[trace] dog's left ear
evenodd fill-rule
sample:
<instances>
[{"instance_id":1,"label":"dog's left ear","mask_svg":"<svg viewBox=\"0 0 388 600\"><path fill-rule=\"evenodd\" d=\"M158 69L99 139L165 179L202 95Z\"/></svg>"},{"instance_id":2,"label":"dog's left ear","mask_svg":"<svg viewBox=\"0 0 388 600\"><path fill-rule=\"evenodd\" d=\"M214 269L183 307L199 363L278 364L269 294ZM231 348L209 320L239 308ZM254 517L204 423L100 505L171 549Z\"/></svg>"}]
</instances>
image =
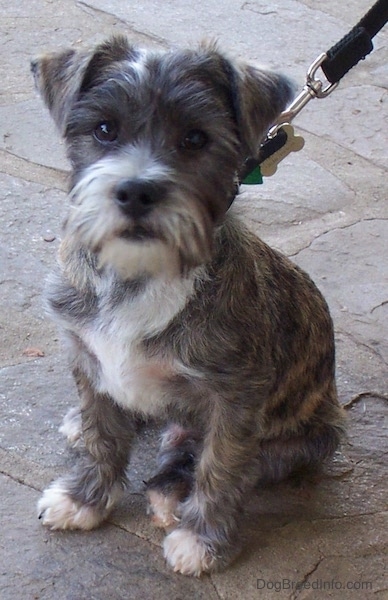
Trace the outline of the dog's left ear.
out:
<instances>
[{"instance_id":1,"label":"dog's left ear","mask_svg":"<svg viewBox=\"0 0 388 600\"><path fill-rule=\"evenodd\" d=\"M130 53L131 49L125 37L116 36L101 44L92 51L84 51L69 49L54 53L43 55L31 61L31 69L34 76L36 86L47 106L62 135L65 133L68 114L75 101L80 97L81 93L90 87L106 65L126 58Z\"/></svg>"},{"instance_id":2,"label":"dog's left ear","mask_svg":"<svg viewBox=\"0 0 388 600\"><path fill-rule=\"evenodd\" d=\"M281 74L243 64L234 69L233 81L231 83L234 100L236 120L242 147L243 158L250 156L257 156L257 150L269 128L294 97L295 91L295 85L288 78Z\"/></svg>"}]
</instances>

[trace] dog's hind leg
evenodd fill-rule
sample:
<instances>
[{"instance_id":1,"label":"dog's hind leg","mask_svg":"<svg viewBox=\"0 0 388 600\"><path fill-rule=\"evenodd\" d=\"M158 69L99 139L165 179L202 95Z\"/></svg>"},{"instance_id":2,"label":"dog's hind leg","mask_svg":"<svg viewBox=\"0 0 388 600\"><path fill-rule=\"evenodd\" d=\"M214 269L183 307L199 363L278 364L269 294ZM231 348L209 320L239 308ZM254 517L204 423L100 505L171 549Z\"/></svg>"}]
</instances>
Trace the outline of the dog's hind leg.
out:
<instances>
[{"instance_id":1,"label":"dog's hind leg","mask_svg":"<svg viewBox=\"0 0 388 600\"><path fill-rule=\"evenodd\" d=\"M344 434L342 424L335 425L329 424L321 424L313 428L304 435L298 435L263 441L260 445L258 460L258 478L257 487L271 483L276 483L284 479L291 477L302 480L304 476L308 477L320 470L324 461L332 456L339 445Z\"/></svg>"},{"instance_id":2,"label":"dog's hind leg","mask_svg":"<svg viewBox=\"0 0 388 600\"><path fill-rule=\"evenodd\" d=\"M96 393L85 374L76 369L74 373L81 400L82 442L78 447L80 453L76 465L69 474L53 482L44 492L38 504L39 516L44 524L53 529L91 529L98 526L109 514L124 490L126 480L125 471L128 461L130 448L135 429L131 417L116 404L108 395Z\"/></svg>"},{"instance_id":3,"label":"dog's hind leg","mask_svg":"<svg viewBox=\"0 0 388 600\"><path fill-rule=\"evenodd\" d=\"M193 483L193 474L198 443L198 436L194 431L186 429L176 424L172 424L162 435L161 444L158 456L158 472L147 483L148 512L152 515L152 521L155 526L168 528L177 525L180 519L180 504L190 493Z\"/></svg>"}]
</instances>

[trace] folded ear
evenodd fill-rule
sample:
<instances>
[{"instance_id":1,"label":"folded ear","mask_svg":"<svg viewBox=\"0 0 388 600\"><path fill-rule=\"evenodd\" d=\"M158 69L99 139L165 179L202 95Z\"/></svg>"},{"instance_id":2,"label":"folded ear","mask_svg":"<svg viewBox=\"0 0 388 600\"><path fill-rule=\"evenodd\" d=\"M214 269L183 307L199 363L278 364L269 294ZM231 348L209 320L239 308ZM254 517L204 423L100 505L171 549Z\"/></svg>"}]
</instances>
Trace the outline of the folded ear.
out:
<instances>
[{"instance_id":1,"label":"folded ear","mask_svg":"<svg viewBox=\"0 0 388 600\"><path fill-rule=\"evenodd\" d=\"M40 56L31 61L31 68L37 88L50 111L52 116L62 135L65 133L68 114L75 101L79 99L80 95L90 87L100 71L108 64L122 59L128 56L130 49L126 38L117 36L100 45L93 51L78 51L70 49L55 53Z\"/></svg>"},{"instance_id":2,"label":"folded ear","mask_svg":"<svg viewBox=\"0 0 388 600\"><path fill-rule=\"evenodd\" d=\"M43 55L31 61L31 69L34 76L36 86L41 95L61 133L64 134L68 114L71 107L78 96L82 83L90 58L89 53L84 52L80 52L70 49L62 52Z\"/></svg>"},{"instance_id":3,"label":"folded ear","mask_svg":"<svg viewBox=\"0 0 388 600\"><path fill-rule=\"evenodd\" d=\"M295 87L291 81L283 75L248 65L240 65L236 70L234 86L237 86L236 101L236 108L237 122L242 148L245 158L249 156L257 156L258 148L269 128L294 97Z\"/></svg>"}]
</instances>

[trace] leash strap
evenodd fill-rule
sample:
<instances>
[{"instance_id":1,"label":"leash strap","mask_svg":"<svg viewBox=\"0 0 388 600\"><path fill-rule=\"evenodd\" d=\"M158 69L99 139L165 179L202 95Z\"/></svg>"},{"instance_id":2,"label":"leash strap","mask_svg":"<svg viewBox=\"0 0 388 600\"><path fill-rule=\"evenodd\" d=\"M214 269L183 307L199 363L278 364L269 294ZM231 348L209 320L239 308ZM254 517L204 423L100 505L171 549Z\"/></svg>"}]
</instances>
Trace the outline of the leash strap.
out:
<instances>
[{"instance_id":1,"label":"leash strap","mask_svg":"<svg viewBox=\"0 0 388 600\"><path fill-rule=\"evenodd\" d=\"M331 47L326 53L327 57L322 64L321 67L327 79L331 83L336 83L353 67L362 59L364 59L373 49L372 38L381 30L388 20L388 0L378 0L353 29L336 44Z\"/></svg>"},{"instance_id":2,"label":"leash strap","mask_svg":"<svg viewBox=\"0 0 388 600\"><path fill-rule=\"evenodd\" d=\"M276 123L269 131L265 140L260 148L258 157L249 157L244 164L239 178L241 183L248 184L255 184L262 183L262 175L269 176L275 173L278 163L292 151L299 151L303 146L303 139L294 135L293 128L289 125L292 120L312 98L326 98L337 87L340 80L346 73L373 50L372 38L384 27L388 20L388 0L378 0L352 30L326 52L322 54L312 63L307 72L306 82L302 91L291 104L279 117ZM316 71L321 68L329 84L323 84L321 80L316 77Z\"/></svg>"}]
</instances>

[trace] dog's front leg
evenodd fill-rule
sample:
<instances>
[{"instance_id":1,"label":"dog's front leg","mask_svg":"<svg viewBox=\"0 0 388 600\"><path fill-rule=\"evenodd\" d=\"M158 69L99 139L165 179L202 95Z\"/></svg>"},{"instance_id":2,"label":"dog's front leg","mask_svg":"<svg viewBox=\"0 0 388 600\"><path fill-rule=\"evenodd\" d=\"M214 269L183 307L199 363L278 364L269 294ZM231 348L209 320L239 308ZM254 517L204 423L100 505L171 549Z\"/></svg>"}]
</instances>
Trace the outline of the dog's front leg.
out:
<instances>
[{"instance_id":1,"label":"dog's front leg","mask_svg":"<svg viewBox=\"0 0 388 600\"><path fill-rule=\"evenodd\" d=\"M53 529L81 529L88 530L98 526L108 515L120 497L125 485L125 469L128 461L130 448L134 433L134 426L130 417L108 395L97 393L86 375L78 369L74 369L74 373L81 401L80 416L72 410L70 419L65 420L63 431L71 429L71 438L79 437L76 446L79 451L79 456L76 465L69 474L55 481L44 492L38 504L39 517L43 523ZM79 434L74 431L74 424L78 421L81 427Z\"/></svg>"},{"instance_id":2,"label":"dog's front leg","mask_svg":"<svg viewBox=\"0 0 388 600\"><path fill-rule=\"evenodd\" d=\"M254 419L247 408L229 405L222 403L214 408L205 437L203 448L196 467L194 488L191 494L183 504L180 526L166 537L164 545L164 552L168 563L177 571L187 575L195 575L223 568L239 553L238 526L242 503L246 493L254 484L254 473L257 466L255 455L256 439L254 435Z\"/></svg>"}]
</instances>

